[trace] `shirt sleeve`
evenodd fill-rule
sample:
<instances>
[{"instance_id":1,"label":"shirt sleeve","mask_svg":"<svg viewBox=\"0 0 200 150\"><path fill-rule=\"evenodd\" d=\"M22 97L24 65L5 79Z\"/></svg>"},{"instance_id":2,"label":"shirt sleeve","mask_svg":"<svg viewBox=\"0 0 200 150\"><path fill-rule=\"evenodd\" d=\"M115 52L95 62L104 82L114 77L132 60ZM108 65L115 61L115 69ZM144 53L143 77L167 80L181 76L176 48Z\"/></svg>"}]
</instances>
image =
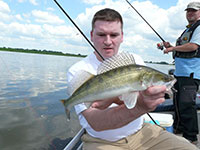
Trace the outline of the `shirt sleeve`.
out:
<instances>
[{"instance_id":1,"label":"shirt sleeve","mask_svg":"<svg viewBox=\"0 0 200 150\"><path fill-rule=\"evenodd\" d=\"M78 63L69 68L67 74L67 83L71 82L76 75L76 74L80 69L80 67L76 67L81 65L81 64L79 61ZM74 106L76 114L78 115L83 111L87 109L86 105L83 103L79 104L78 104Z\"/></svg>"},{"instance_id":2,"label":"shirt sleeve","mask_svg":"<svg viewBox=\"0 0 200 150\"><path fill-rule=\"evenodd\" d=\"M139 55L135 54L134 55L133 53L136 64L146 66L146 65L143 60Z\"/></svg>"},{"instance_id":3,"label":"shirt sleeve","mask_svg":"<svg viewBox=\"0 0 200 150\"><path fill-rule=\"evenodd\" d=\"M192 43L194 43L200 45L200 24L195 30L193 33L192 37L190 41Z\"/></svg>"},{"instance_id":4,"label":"shirt sleeve","mask_svg":"<svg viewBox=\"0 0 200 150\"><path fill-rule=\"evenodd\" d=\"M87 109L86 105L83 103L79 104L78 104L74 106L77 116L78 115L83 111Z\"/></svg>"}]
</instances>

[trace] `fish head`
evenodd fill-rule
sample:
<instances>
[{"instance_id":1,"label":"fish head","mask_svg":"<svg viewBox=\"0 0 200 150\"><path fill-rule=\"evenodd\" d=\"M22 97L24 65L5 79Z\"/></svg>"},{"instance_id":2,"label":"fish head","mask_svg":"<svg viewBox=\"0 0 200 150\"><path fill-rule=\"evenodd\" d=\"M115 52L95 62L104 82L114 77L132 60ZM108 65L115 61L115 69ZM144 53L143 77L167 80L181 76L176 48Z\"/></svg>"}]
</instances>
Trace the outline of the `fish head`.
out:
<instances>
[{"instance_id":1,"label":"fish head","mask_svg":"<svg viewBox=\"0 0 200 150\"><path fill-rule=\"evenodd\" d=\"M145 68L143 72L143 74L141 79L142 83L141 81L143 87L146 88L151 86L160 85L165 85L166 87L166 92L171 98L173 94L174 91L175 93L173 86L175 84L176 80L173 75L168 75L157 70L150 68Z\"/></svg>"},{"instance_id":2,"label":"fish head","mask_svg":"<svg viewBox=\"0 0 200 150\"><path fill-rule=\"evenodd\" d=\"M143 82L147 82L146 83L147 86L158 85L164 85L169 86L170 84L172 87L175 82L175 78L173 76L169 75L166 74L156 70L146 70L143 75Z\"/></svg>"},{"instance_id":3,"label":"fish head","mask_svg":"<svg viewBox=\"0 0 200 150\"><path fill-rule=\"evenodd\" d=\"M163 82L166 83L173 81L175 78L173 76L162 73L157 72L156 74L155 72L155 80L158 80Z\"/></svg>"}]
</instances>

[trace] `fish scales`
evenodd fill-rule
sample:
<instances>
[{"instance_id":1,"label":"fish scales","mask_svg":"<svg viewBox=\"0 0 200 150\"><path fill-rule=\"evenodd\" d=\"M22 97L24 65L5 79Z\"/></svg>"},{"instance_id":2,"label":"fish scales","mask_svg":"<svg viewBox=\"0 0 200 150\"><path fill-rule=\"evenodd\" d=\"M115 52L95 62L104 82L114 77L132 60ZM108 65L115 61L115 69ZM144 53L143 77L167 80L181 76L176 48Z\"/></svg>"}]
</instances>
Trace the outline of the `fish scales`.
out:
<instances>
[{"instance_id":1,"label":"fish scales","mask_svg":"<svg viewBox=\"0 0 200 150\"><path fill-rule=\"evenodd\" d=\"M139 91L143 90L152 85L162 84L174 80L172 77L149 67L132 64L130 65L124 66L113 69L97 75L93 77L80 86L68 99L63 101L64 104L69 118L69 112L71 108L72 107L77 104L84 102L91 102L97 100L113 97L121 95L121 94L135 91Z\"/></svg>"}]
</instances>

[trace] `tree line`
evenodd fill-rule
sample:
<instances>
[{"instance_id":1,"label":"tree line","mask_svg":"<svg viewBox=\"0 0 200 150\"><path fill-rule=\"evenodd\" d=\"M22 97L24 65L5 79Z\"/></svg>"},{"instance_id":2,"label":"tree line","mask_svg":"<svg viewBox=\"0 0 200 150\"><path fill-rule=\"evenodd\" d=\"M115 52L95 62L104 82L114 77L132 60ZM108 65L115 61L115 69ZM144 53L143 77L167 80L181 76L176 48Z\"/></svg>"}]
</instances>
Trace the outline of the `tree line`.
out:
<instances>
[{"instance_id":1,"label":"tree line","mask_svg":"<svg viewBox=\"0 0 200 150\"><path fill-rule=\"evenodd\" d=\"M15 52L28 53L43 54L54 55L67 56L82 57L86 57L87 55L76 54L64 53L59 51L45 50L30 49L16 48L4 47L0 47L0 51L4 51Z\"/></svg>"}]
</instances>

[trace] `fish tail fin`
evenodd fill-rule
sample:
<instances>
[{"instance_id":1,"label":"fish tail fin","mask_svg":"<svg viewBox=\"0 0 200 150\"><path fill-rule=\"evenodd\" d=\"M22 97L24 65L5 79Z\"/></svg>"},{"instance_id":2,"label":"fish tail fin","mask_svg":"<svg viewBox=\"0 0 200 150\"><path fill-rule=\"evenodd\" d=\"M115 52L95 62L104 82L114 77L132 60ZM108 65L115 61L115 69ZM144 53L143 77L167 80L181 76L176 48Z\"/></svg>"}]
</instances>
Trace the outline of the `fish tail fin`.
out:
<instances>
[{"instance_id":1,"label":"fish tail fin","mask_svg":"<svg viewBox=\"0 0 200 150\"><path fill-rule=\"evenodd\" d=\"M60 100L63 105L65 105L65 101L67 101L63 99L61 100Z\"/></svg>"},{"instance_id":2,"label":"fish tail fin","mask_svg":"<svg viewBox=\"0 0 200 150\"><path fill-rule=\"evenodd\" d=\"M69 109L65 107L65 111L67 116L67 119L70 120L70 110ZM63 100L60 100L63 105L65 106L67 105L65 105L67 100L65 99L61 99Z\"/></svg>"}]
</instances>

